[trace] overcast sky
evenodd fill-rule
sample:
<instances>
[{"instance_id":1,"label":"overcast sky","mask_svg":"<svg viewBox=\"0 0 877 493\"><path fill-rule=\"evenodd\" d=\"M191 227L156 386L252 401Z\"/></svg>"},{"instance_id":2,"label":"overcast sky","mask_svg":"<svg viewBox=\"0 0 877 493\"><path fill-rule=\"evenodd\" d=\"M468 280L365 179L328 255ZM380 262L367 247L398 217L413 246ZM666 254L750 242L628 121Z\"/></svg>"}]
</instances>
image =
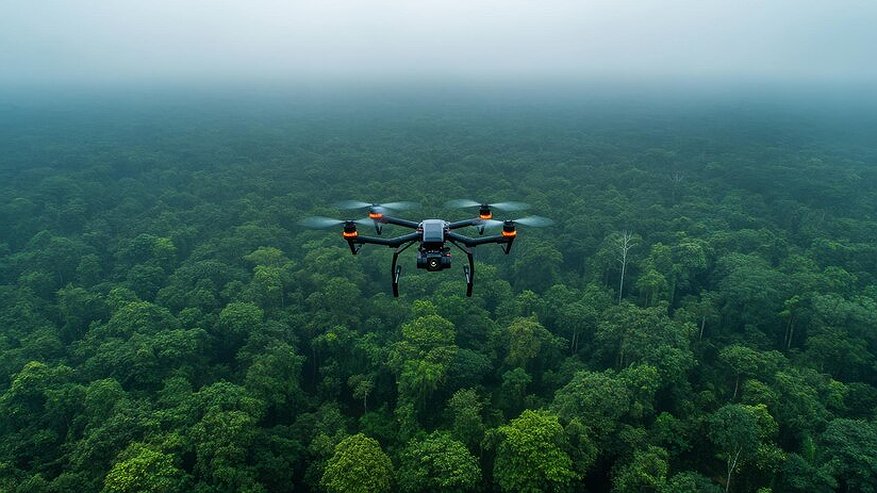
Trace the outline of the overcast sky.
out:
<instances>
[{"instance_id":1,"label":"overcast sky","mask_svg":"<svg viewBox=\"0 0 877 493\"><path fill-rule=\"evenodd\" d=\"M6 0L0 16L0 83L144 81L329 79L333 80L386 79L487 78L599 79L704 78L862 82L877 81L877 2L869 0L664 0L488 1L466 0L353 1L321 0Z\"/></svg>"}]
</instances>

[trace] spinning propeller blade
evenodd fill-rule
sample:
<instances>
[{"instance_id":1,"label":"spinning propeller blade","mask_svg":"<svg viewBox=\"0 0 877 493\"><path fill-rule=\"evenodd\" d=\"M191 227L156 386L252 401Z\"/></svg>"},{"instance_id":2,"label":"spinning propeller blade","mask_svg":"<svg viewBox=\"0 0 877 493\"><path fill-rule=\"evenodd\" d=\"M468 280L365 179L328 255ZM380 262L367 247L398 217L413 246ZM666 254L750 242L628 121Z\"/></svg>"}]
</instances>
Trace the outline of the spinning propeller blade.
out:
<instances>
[{"instance_id":1,"label":"spinning propeller blade","mask_svg":"<svg viewBox=\"0 0 877 493\"><path fill-rule=\"evenodd\" d=\"M545 217L537 216L528 216L523 218L512 220L513 223L532 227L544 227L552 225L554 221ZM505 221L499 220L485 220L480 223L487 228L492 228L501 227Z\"/></svg>"},{"instance_id":2,"label":"spinning propeller blade","mask_svg":"<svg viewBox=\"0 0 877 493\"><path fill-rule=\"evenodd\" d=\"M361 201L347 200L348 201L343 201L337 204L337 207L341 209L354 209L367 208L380 211L385 209L398 210L405 210L418 208L419 204L408 201L402 201L378 204L380 203L369 203Z\"/></svg>"},{"instance_id":3,"label":"spinning propeller blade","mask_svg":"<svg viewBox=\"0 0 877 493\"><path fill-rule=\"evenodd\" d=\"M487 207L505 211L516 211L528 209L529 205L522 202L512 202L484 203L478 202L468 199L457 199L446 202L445 206L449 208Z\"/></svg>"},{"instance_id":4,"label":"spinning propeller blade","mask_svg":"<svg viewBox=\"0 0 877 493\"><path fill-rule=\"evenodd\" d=\"M452 200L445 203L445 207L450 208L461 208L474 207L478 207L482 204L475 201L467 199L455 199L457 200Z\"/></svg>"},{"instance_id":5,"label":"spinning propeller blade","mask_svg":"<svg viewBox=\"0 0 877 493\"><path fill-rule=\"evenodd\" d=\"M503 202L491 204L487 204L492 208L505 211L516 211L525 210L531 207L527 204L522 202L514 202L510 201L508 202Z\"/></svg>"},{"instance_id":6,"label":"spinning propeller blade","mask_svg":"<svg viewBox=\"0 0 877 493\"><path fill-rule=\"evenodd\" d=\"M354 222L363 225L369 225L373 224L373 221L369 219L342 220L321 216L313 216L304 219L299 222L300 225L310 228L323 229L344 224L348 222Z\"/></svg>"},{"instance_id":7,"label":"spinning propeller blade","mask_svg":"<svg viewBox=\"0 0 877 493\"><path fill-rule=\"evenodd\" d=\"M337 207L341 209L355 209L368 207L372 206L372 204L360 201L350 200L338 202Z\"/></svg>"},{"instance_id":8,"label":"spinning propeller blade","mask_svg":"<svg viewBox=\"0 0 877 493\"><path fill-rule=\"evenodd\" d=\"M392 202L388 203L378 204L378 207L395 210L406 210L415 209L419 207L419 203L408 201L399 201L397 202Z\"/></svg>"},{"instance_id":9,"label":"spinning propeller blade","mask_svg":"<svg viewBox=\"0 0 877 493\"><path fill-rule=\"evenodd\" d=\"M529 216L517 220L513 220L514 223L532 227L545 227L554 224L554 221L548 218L543 217L539 216Z\"/></svg>"}]
</instances>

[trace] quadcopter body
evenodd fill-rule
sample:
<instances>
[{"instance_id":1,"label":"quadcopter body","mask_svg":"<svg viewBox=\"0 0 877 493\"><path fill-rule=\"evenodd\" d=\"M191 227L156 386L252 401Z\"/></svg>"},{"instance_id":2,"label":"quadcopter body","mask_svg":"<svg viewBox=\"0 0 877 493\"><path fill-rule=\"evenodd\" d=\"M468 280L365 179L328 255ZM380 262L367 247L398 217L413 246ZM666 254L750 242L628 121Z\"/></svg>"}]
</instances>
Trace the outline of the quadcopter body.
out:
<instances>
[{"instance_id":1,"label":"quadcopter body","mask_svg":"<svg viewBox=\"0 0 877 493\"><path fill-rule=\"evenodd\" d=\"M451 267L451 254L450 247L445 246L445 234L448 229L448 223L440 219L426 219L421 222L418 232L422 232L422 236L416 259L416 267L430 271L440 271Z\"/></svg>"},{"instance_id":2,"label":"quadcopter body","mask_svg":"<svg viewBox=\"0 0 877 493\"><path fill-rule=\"evenodd\" d=\"M401 268L398 264L399 254L416 244L416 268L433 272L449 269L452 264L452 245L466 255L467 263L463 268L466 284L466 295L471 296L474 283L474 261L472 250L476 246L494 243L500 245L505 253L509 253L517 234L516 224L536 226L546 226L552 222L548 219L535 216L514 220L497 221L493 219L492 208L515 210L526 208L526 204L514 202L490 204L465 200L448 202L450 207L479 207L478 217L456 221L449 221L437 218L414 221L388 215L388 210L392 208L411 208L413 204L405 202L386 204L370 204L362 202L348 202L340 204L340 208L368 208L368 219L350 220L338 220L321 217L308 218L301 223L306 226L322 228L343 225L342 236L355 256L365 244L383 245L394 249L391 266L392 292L397 298ZM410 233L389 237L382 236L384 226L389 224L411 229ZM356 224L374 225L377 236L361 235ZM480 236L467 236L456 231L466 227L476 227ZM502 226L501 233L484 236L485 229Z\"/></svg>"}]
</instances>

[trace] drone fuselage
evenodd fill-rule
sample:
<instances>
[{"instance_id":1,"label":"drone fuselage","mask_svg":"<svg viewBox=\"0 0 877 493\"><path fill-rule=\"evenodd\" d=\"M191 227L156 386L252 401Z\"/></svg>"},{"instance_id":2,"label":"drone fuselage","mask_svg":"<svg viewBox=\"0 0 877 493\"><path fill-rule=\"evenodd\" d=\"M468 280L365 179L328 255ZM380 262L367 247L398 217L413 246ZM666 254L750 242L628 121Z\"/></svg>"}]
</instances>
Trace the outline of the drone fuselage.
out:
<instances>
[{"instance_id":1,"label":"drone fuselage","mask_svg":"<svg viewBox=\"0 0 877 493\"><path fill-rule=\"evenodd\" d=\"M417 252L416 263L417 268L429 271L440 271L451 267L451 255L450 248L445 245L445 235L448 230L448 223L440 219L429 219L421 221L417 231L422 233L420 245Z\"/></svg>"}]
</instances>

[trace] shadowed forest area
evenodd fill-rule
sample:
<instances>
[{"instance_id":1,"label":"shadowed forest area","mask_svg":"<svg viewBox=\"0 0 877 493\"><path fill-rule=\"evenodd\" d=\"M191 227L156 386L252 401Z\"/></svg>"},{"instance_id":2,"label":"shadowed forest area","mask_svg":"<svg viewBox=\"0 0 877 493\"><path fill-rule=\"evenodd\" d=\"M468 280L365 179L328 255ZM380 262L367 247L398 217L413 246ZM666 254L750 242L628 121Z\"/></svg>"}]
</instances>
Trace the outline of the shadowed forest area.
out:
<instances>
[{"instance_id":1,"label":"shadowed forest area","mask_svg":"<svg viewBox=\"0 0 877 493\"><path fill-rule=\"evenodd\" d=\"M426 100L411 95L393 100L293 103L284 100L124 102L3 105L0 130L0 490L14 492L288 492L292 491L854 492L877 492L877 150L873 112L770 103L677 105L600 101ZM445 200L521 200L556 223L540 230L522 227L508 257L495 245L477 247L475 295L466 299L461 256L448 272L416 272L412 253L402 254L401 298L390 295L390 248L367 246L354 258L337 230L305 230L298 221L312 215L346 218L332 205L341 200L414 200L424 205L399 217L464 219L465 211L442 209Z\"/></svg>"}]
</instances>

